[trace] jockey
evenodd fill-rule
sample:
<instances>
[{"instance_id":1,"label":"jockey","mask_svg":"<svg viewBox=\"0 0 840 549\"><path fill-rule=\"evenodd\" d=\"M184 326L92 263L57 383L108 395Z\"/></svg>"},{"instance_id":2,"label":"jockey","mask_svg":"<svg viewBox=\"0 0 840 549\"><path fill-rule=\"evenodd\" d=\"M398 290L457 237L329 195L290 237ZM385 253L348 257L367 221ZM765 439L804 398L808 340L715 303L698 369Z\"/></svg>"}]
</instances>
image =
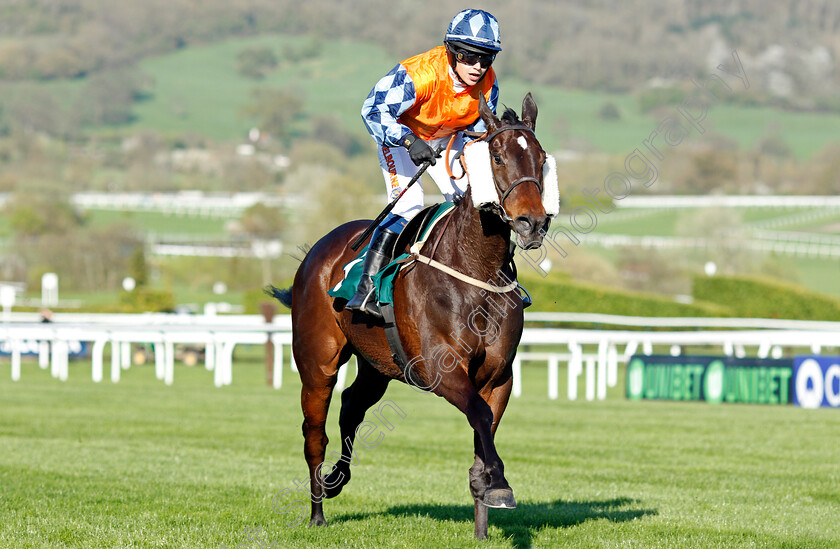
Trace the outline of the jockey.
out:
<instances>
[{"instance_id":1,"label":"jockey","mask_svg":"<svg viewBox=\"0 0 840 549\"><path fill-rule=\"evenodd\" d=\"M446 145L455 133L451 163L464 145L463 130L482 132L486 129L478 114L479 94L483 95L490 109L495 113L499 95L497 80L491 65L501 46L498 22L494 16L482 10L468 9L458 13L448 26L443 45L402 61L376 84L363 104L361 115L369 132L377 143L387 191L392 200L399 195L424 162L432 164L427 170L448 202L465 194L467 181L450 179L445 162L437 164L434 149ZM372 278L390 259L398 235L407 222L423 208L423 188L414 184L396 204L394 208L373 233L364 263L363 274L356 292L345 308L381 317L373 292Z\"/></svg>"}]
</instances>

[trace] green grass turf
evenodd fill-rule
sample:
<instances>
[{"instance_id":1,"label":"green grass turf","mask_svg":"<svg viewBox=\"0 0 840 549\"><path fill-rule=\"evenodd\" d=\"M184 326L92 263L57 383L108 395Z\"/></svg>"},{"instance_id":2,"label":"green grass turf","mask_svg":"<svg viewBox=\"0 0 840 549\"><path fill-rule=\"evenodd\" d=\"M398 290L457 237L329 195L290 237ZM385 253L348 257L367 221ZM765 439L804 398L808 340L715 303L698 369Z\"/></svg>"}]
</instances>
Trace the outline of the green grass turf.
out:
<instances>
[{"instance_id":1,"label":"green grass turf","mask_svg":"<svg viewBox=\"0 0 840 549\"><path fill-rule=\"evenodd\" d=\"M840 284L837 283L840 278L840 262L835 259L803 258L796 258L791 261L795 267L795 271L798 283L807 288L840 297Z\"/></svg>"},{"instance_id":2,"label":"green grass turf","mask_svg":"<svg viewBox=\"0 0 840 549\"><path fill-rule=\"evenodd\" d=\"M769 108L748 108L731 105L718 105L709 108L709 118L710 124L706 126L734 139L744 148L752 148L763 137L775 134L788 145L796 158L805 159L828 144L837 142L837 136L840 129L840 116L833 114L784 112ZM736 86L734 94L741 91Z\"/></svg>"},{"instance_id":3,"label":"green grass turf","mask_svg":"<svg viewBox=\"0 0 840 549\"><path fill-rule=\"evenodd\" d=\"M765 221L776 218L784 218L803 212L810 210L812 208L768 208L758 207L756 208L739 208L738 211L742 217L742 220L746 223Z\"/></svg>"},{"instance_id":4,"label":"green grass turf","mask_svg":"<svg viewBox=\"0 0 840 549\"><path fill-rule=\"evenodd\" d=\"M166 234L186 234L208 236L218 236L222 238L226 236L225 225L228 220L224 219L195 216L181 216L152 212L129 212L105 210L87 210L86 215L88 224L93 227L102 227L117 223L128 224L147 233Z\"/></svg>"},{"instance_id":5,"label":"green grass turf","mask_svg":"<svg viewBox=\"0 0 840 549\"><path fill-rule=\"evenodd\" d=\"M840 233L840 213L833 215L821 216L818 221L808 221L801 223L792 223L783 227L784 230L815 233L820 234L835 234Z\"/></svg>"},{"instance_id":6,"label":"green grass turf","mask_svg":"<svg viewBox=\"0 0 840 549\"><path fill-rule=\"evenodd\" d=\"M293 87L303 91L306 100L305 111L307 115L330 114L337 116L349 130L364 133L359 114L361 104L375 82L398 62L381 49L369 44L322 40L323 51L294 64L283 64L260 82L245 78L236 72L236 55L247 47L268 47L280 52L298 39L284 36L261 36L227 41L207 46L192 48L142 62L141 67L154 78L155 85L151 99L136 106L136 127L152 127L165 132L196 132L220 139L231 139L244 134L253 122L241 117L240 110L254 86ZM551 150L560 146L559 126L561 118L569 137L583 138L602 151L617 153L633 151L656 127L660 119L639 113L637 101L634 95L572 90L532 84L506 77L501 84L501 102L519 111L525 93L532 90L540 107L540 137L545 147ZM800 158L806 158L836 138L840 120L838 115L781 112L771 109L716 105L710 107L706 127L734 138L743 148L751 148L772 127ZM620 109L621 120L604 121L597 115L605 103L613 103Z\"/></svg>"},{"instance_id":7,"label":"green grass turf","mask_svg":"<svg viewBox=\"0 0 840 549\"><path fill-rule=\"evenodd\" d=\"M677 229L681 220L689 216L697 216L698 208L683 208L679 209L645 210L645 215L638 217L624 217L637 211L633 209L618 209L613 211L620 215L598 212L598 224L595 230L608 234L623 234L637 236L653 235L658 236L679 236ZM734 208L734 215L739 217L746 224L770 221L777 218L783 219L808 210L803 208L782 209L778 208ZM818 223L808 222L798 225L785 225L776 230L786 231L805 228L812 229L825 226L833 221L833 217L821 218Z\"/></svg>"},{"instance_id":8,"label":"green grass turf","mask_svg":"<svg viewBox=\"0 0 840 549\"><path fill-rule=\"evenodd\" d=\"M280 67L259 81L243 77L236 70L236 57L243 50L254 47L269 47L279 54L285 46L300 43L297 37L263 36L227 41L207 46L194 48L144 61L140 67L154 78L153 97L137 105L135 111L137 118L133 126L140 128L153 128L166 133L196 133L223 140L242 138L255 122L243 116L240 109L249 101L251 90L260 87L297 89L304 93L306 115L332 114L336 116L348 127L360 133L364 131L359 114L362 103L376 80L390 70L397 60L388 60L384 51L369 45L324 40L322 54L305 58L298 63L281 62Z\"/></svg>"},{"instance_id":9,"label":"green grass turf","mask_svg":"<svg viewBox=\"0 0 840 549\"><path fill-rule=\"evenodd\" d=\"M25 362L21 382L11 383L4 359L0 389L0 547L196 547L247 546L246 528L261 528L262 538L283 547L836 547L840 537L840 473L836 465L840 417L835 409L811 411L787 407L625 401L616 387L605 402L547 400L544 366L525 366L523 398L512 399L496 437L519 508L490 511L490 540L481 544L472 539L472 508L466 473L472 461L472 436L463 416L444 401L394 383L387 394L406 412L405 420L391 415L394 427L375 448L362 450L351 481L338 498L325 502L327 528L286 527L291 516L272 513L271 497L306 476L300 430L299 381L287 371L282 390L267 389L257 348L235 356L233 386L214 389L210 371L177 365L173 387L155 380L152 367L132 367L118 384L91 382L88 362L73 363L67 383L57 381L33 364ZM337 399L333 401L327 430L337 442Z\"/></svg>"},{"instance_id":10,"label":"green grass turf","mask_svg":"<svg viewBox=\"0 0 840 549\"><path fill-rule=\"evenodd\" d=\"M677 223L680 218L686 215L687 210L660 210L647 213L640 217L619 217L611 215L613 213L598 213L596 232L603 234L618 234L634 236L677 236ZM614 210L614 212L629 212L633 210Z\"/></svg>"},{"instance_id":11,"label":"green grass turf","mask_svg":"<svg viewBox=\"0 0 840 549\"><path fill-rule=\"evenodd\" d=\"M610 94L598 92L564 89L551 86L543 86L505 78L500 81L500 101L520 114L522 101L526 93L531 91L539 107L537 134L544 149L551 151L561 146L559 131L565 126L566 137L584 139L600 150L611 153L628 153L640 145L656 127L658 122L655 118L639 113L635 97L628 94ZM621 114L621 120L605 121L599 117L599 111L607 102L617 106ZM497 110L501 115L502 109Z\"/></svg>"},{"instance_id":12,"label":"green grass turf","mask_svg":"<svg viewBox=\"0 0 840 549\"><path fill-rule=\"evenodd\" d=\"M170 290L174 294L177 305L190 304L195 304L199 306L199 313L201 313L203 305L208 302L226 302L236 305L242 305L245 299L245 291L230 290L221 296L213 293L212 284L203 284L193 288L181 285L175 286L166 286L158 284L151 286L155 289ZM75 301L81 301L84 307L100 307L119 303L124 290L104 290L96 292L72 291L62 292L60 296L62 300ZM40 294L31 291L28 296L32 299L38 298Z\"/></svg>"}]
</instances>

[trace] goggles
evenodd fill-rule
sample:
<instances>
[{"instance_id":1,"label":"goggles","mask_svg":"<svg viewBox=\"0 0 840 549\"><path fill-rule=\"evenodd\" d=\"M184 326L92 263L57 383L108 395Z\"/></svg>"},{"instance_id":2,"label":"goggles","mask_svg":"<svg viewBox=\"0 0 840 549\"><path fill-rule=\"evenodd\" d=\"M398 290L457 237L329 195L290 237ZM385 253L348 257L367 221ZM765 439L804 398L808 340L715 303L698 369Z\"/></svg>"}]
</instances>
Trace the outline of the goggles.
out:
<instances>
[{"instance_id":1,"label":"goggles","mask_svg":"<svg viewBox=\"0 0 840 549\"><path fill-rule=\"evenodd\" d=\"M496 55L495 53L491 54L477 54L452 46L450 50L457 62L470 66L474 66L476 63L480 63L482 68L486 68L490 67L494 60Z\"/></svg>"}]
</instances>

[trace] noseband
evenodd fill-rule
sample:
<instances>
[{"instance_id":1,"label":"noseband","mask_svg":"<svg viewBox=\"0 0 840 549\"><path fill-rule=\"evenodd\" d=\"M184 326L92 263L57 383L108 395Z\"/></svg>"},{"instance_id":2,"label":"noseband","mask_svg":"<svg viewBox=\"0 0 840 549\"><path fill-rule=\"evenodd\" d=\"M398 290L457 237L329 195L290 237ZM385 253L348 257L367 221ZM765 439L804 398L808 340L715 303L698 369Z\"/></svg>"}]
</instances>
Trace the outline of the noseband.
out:
<instances>
[{"instance_id":1,"label":"noseband","mask_svg":"<svg viewBox=\"0 0 840 549\"><path fill-rule=\"evenodd\" d=\"M501 194L499 205L500 212L498 212L502 219L509 223L512 219L504 208L504 202L513 190L519 185L526 182L532 182L536 184L541 196L543 193L543 184L537 178L525 176L517 179L503 192L500 190L495 177L493 179L497 193ZM485 139L488 144L497 136L504 131L513 130L521 130L534 134L534 131L529 127L522 124L515 124L501 127L489 134Z\"/></svg>"}]
</instances>

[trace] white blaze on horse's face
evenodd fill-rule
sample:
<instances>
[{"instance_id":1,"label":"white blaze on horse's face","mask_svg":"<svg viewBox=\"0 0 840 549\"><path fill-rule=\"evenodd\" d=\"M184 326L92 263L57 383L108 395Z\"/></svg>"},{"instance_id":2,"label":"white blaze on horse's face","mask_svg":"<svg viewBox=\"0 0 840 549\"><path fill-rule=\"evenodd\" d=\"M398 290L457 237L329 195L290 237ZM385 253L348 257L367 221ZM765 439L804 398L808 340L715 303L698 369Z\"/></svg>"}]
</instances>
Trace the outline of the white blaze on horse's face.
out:
<instances>
[{"instance_id":1,"label":"white blaze on horse's face","mask_svg":"<svg viewBox=\"0 0 840 549\"><path fill-rule=\"evenodd\" d=\"M528 146L526 139L522 136L517 137L517 141L522 148L523 150L527 150Z\"/></svg>"}]
</instances>

